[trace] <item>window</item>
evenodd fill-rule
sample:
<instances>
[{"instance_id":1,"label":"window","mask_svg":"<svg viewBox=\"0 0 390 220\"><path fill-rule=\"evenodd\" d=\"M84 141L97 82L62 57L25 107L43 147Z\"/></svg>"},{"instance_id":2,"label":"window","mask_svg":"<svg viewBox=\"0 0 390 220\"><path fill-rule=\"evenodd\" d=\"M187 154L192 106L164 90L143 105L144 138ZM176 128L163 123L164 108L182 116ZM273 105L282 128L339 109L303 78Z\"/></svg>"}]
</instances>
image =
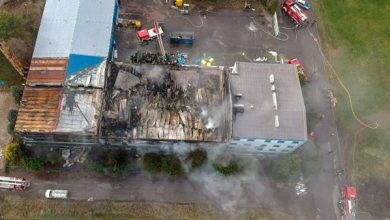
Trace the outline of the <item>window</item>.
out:
<instances>
[{"instance_id":1,"label":"window","mask_svg":"<svg viewBox=\"0 0 390 220\"><path fill-rule=\"evenodd\" d=\"M293 144L298 144L300 142L298 141L292 141Z\"/></svg>"},{"instance_id":2,"label":"window","mask_svg":"<svg viewBox=\"0 0 390 220\"><path fill-rule=\"evenodd\" d=\"M280 140L278 141L276 142L278 143L283 143L285 142Z\"/></svg>"},{"instance_id":3,"label":"window","mask_svg":"<svg viewBox=\"0 0 390 220\"><path fill-rule=\"evenodd\" d=\"M281 151L283 152L289 152L289 150L285 150L287 149L283 150Z\"/></svg>"},{"instance_id":4,"label":"window","mask_svg":"<svg viewBox=\"0 0 390 220\"><path fill-rule=\"evenodd\" d=\"M288 146L286 147L288 148L293 148L295 147L290 145Z\"/></svg>"},{"instance_id":5,"label":"window","mask_svg":"<svg viewBox=\"0 0 390 220\"><path fill-rule=\"evenodd\" d=\"M280 145L273 145L273 147L280 147Z\"/></svg>"},{"instance_id":6,"label":"window","mask_svg":"<svg viewBox=\"0 0 390 220\"><path fill-rule=\"evenodd\" d=\"M251 146L251 144L249 143L245 143L244 146Z\"/></svg>"},{"instance_id":7,"label":"window","mask_svg":"<svg viewBox=\"0 0 390 220\"><path fill-rule=\"evenodd\" d=\"M273 149L269 149L269 151L272 151L273 152L277 150Z\"/></svg>"},{"instance_id":8,"label":"window","mask_svg":"<svg viewBox=\"0 0 390 220\"><path fill-rule=\"evenodd\" d=\"M240 141L240 138L233 138L234 141Z\"/></svg>"},{"instance_id":9,"label":"window","mask_svg":"<svg viewBox=\"0 0 390 220\"><path fill-rule=\"evenodd\" d=\"M230 145L237 145L237 143L230 143Z\"/></svg>"},{"instance_id":10,"label":"window","mask_svg":"<svg viewBox=\"0 0 390 220\"><path fill-rule=\"evenodd\" d=\"M266 147L268 145L264 144L261 144L260 147Z\"/></svg>"},{"instance_id":11,"label":"window","mask_svg":"<svg viewBox=\"0 0 390 220\"><path fill-rule=\"evenodd\" d=\"M270 142L272 141L268 139L263 142Z\"/></svg>"},{"instance_id":12,"label":"window","mask_svg":"<svg viewBox=\"0 0 390 220\"><path fill-rule=\"evenodd\" d=\"M263 148L261 147L256 147L256 150L261 151L263 151Z\"/></svg>"},{"instance_id":13,"label":"window","mask_svg":"<svg viewBox=\"0 0 390 220\"><path fill-rule=\"evenodd\" d=\"M247 139L248 142L254 142L256 140L252 139Z\"/></svg>"}]
</instances>

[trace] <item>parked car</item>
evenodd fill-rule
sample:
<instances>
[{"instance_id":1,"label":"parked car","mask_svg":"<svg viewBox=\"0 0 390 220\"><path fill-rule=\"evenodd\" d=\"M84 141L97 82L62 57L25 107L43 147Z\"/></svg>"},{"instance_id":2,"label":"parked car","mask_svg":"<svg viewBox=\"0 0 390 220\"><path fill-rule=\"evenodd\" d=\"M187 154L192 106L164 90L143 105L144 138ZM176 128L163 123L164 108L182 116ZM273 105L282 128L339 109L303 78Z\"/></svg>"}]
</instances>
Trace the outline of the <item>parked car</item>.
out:
<instances>
[{"instance_id":1,"label":"parked car","mask_svg":"<svg viewBox=\"0 0 390 220\"><path fill-rule=\"evenodd\" d=\"M45 197L51 199L67 199L68 197L68 190L55 190L47 189L45 193Z\"/></svg>"},{"instance_id":2,"label":"parked car","mask_svg":"<svg viewBox=\"0 0 390 220\"><path fill-rule=\"evenodd\" d=\"M311 4L308 2L304 0L295 0L295 3L300 7L306 10L310 10L311 8Z\"/></svg>"}]
</instances>

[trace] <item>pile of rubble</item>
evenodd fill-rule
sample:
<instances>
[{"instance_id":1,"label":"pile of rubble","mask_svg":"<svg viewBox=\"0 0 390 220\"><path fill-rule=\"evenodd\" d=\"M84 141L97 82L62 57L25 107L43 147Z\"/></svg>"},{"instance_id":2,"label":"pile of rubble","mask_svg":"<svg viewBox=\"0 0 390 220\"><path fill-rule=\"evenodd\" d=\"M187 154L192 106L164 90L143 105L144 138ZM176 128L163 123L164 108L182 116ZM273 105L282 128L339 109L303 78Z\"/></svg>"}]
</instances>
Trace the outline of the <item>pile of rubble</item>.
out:
<instances>
[{"instance_id":1,"label":"pile of rubble","mask_svg":"<svg viewBox=\"0 0 390 220\"><path fill-rule=\"evenodd\" d=\"M198 141L222 141L226 132L224 128L226 113L223 107L224 91L224 72L220 69L206 69L202 68L182 69L174 69L163 66L150 65L134 66L124 63L117 65L118 74L111 93L107 100L107 108L103 115L104 133L108 136L114 136L142 140L175 140Z\"/></svg>"},{"instance_id":2,"label":"pile of rubble","mask_svg":"<svg viewBox=\"0 0 390 220\"><path fill-rule=\"evenodd\" d=\"M164 57L160 54L158 53L140 52L136 52L135 54L131 56L131 62L134 64L145 64L164 65L177 65L177 56L174 54L166 54L166 57Z\"/></svg>"}]
</instances>

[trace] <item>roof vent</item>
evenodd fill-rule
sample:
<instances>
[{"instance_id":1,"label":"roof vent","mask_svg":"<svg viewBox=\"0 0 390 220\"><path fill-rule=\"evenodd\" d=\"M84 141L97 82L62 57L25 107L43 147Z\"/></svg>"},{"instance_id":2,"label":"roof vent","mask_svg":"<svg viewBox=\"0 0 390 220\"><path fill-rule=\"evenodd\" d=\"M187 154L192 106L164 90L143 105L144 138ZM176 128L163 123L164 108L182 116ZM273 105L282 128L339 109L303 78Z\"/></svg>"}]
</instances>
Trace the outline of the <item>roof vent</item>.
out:
<instances>
[{"instance_id":1,"label":"roof vent","mask_svg":"<svg viewBox=\"0 0 390 220\"><path fill-rule=\"evenodd\" d=\"M279 126L279 120L278 115L275 115L275 127L278 128Z\"/></svg>"},{"instance_id":2,"label":"roof vent","mask_svg":"<svg viewBox=\"0 0 390 220\"><path fill-rule=\"evenodd\" d=\"M236 97L234 98L238 99L242 98L243 94L241 93L237 93L233 95Z\"/></svg>"},{"instance_id":3,"label":"roof vent","mask_svg":"<svg viewBox=\"0 0 390 220\"><path fill-rule=\"evenodd\" d=\"M244 113L244 107L246 107L242 104L235 104L234 103L233 108L234 113Z\"/></svg>"},{"instance_id":4,"label":"roof vent","mask_svg":"<svg viewBox=\"0 0 390 220\"><path fill-rule=\"evenodd\" d=\"M274 110L278 110L277 98L276 97L276 92L272 92L273 106Z\"/></svg>"},{"instance_id":5,"label":"roof vent","mask_svg":"<svg viewBox=\"0 0 390 220\"><path fill-rule=\"evenodd\" d=\"M271 90L272 92L276 92L276 88L274 84L272 85L271 86Z\"/></svg>"},{"instance_id":6,"label":"roof vent","mask_svg":"<svg viewBox=\"0 0 390 220\"><path fill-rule=\"evenodd\" d=\"M269 78L271 84L273 84L275 80L274 78L274 74L271 74Z\"/></svg>"}]
</instances>

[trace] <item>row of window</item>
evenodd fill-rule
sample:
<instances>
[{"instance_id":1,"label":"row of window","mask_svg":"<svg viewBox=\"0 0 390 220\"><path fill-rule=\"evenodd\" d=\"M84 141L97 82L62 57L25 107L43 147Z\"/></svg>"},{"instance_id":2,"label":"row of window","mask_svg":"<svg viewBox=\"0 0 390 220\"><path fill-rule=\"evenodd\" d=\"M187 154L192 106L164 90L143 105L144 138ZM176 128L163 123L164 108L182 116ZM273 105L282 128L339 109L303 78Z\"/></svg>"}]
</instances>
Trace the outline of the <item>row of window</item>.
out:
<instances>
[{"instance_id":1,"label":"row of window","mask_svg":"<svg viewBox=\"0 0 390 220\"><path fill-rule=\"evenodd\" d=\"M233 138L234 141L244 141L253 142L257 139L247 139ZM277 140L279 141L276 141L276 143L286 143L290 141ZM269 143L273 142L271 141L273 140L267 139L265 140L264 141L264 142ZM299 141L291 141L292 144L299 144Z\"/></svg>"},{"instance_id":2,"label":"row of window","mask_svg":"<svg viewBox=\"0 0 390 220\"><path fill-rule=\"evenodd\" d=\"M267 147L267 145L266 144L262 144L259 146L254 146L257 147ZM247 143L245 143L244 146L251 146L251 144ZM294 148L294 146L290 145L288 145L287 148ZM233 143L235 142L231 143L229 144L231 145L238 145L238 143ZM273 145L273 147L277 148L281 146L279 145Z\"/></svg>"}]
</instances>

